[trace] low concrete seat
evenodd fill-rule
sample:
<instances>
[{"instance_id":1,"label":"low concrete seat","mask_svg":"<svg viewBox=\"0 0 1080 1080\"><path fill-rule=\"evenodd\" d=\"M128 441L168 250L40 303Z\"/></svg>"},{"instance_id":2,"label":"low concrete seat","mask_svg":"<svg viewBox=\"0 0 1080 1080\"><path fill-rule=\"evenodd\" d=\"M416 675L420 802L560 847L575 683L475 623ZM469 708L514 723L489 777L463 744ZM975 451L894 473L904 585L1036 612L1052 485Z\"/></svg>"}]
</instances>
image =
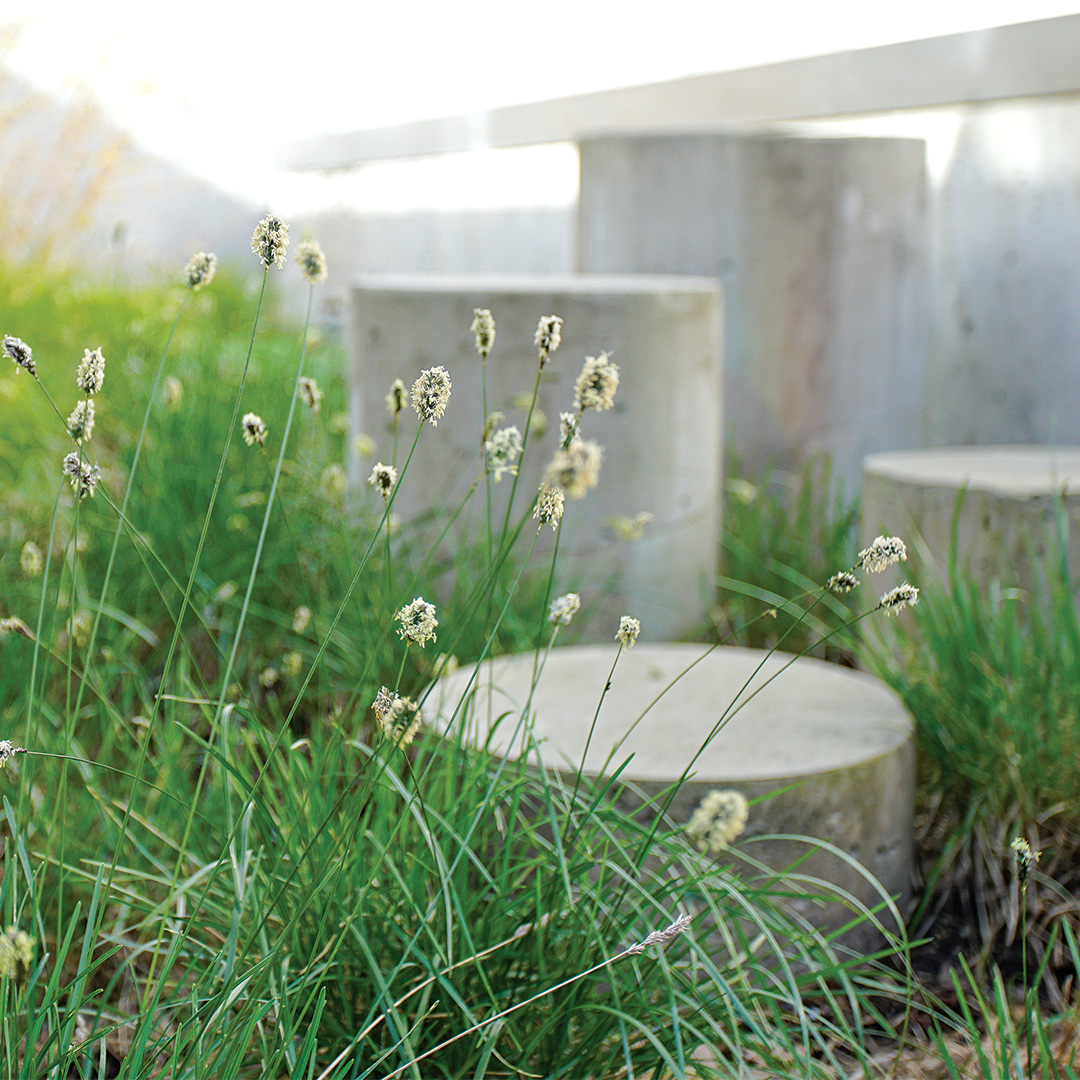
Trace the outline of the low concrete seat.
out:
<instances>
[{"instance_id":1,"label":"low concrete seat","mask_svg":"<svg viewBox=\"0 0 1080 1080\"><path fill-rule=\"evenodd\" d=\"M913 853L914 750L912 724L899 699L876 678L820 661L733 647L718 647L686 671L707 649L702 645L640 644L620 658L583 763L587 775L611 774L632 754L619 779L628 783L619 798L631 801L656 796L678 779L712 728L751 677L750 691L777 677L733 715L702 754L668 810L671 820L685 824L708 791L734 787L750 799L783 792L752 805L748 827L735 846L776 870L806 855L806 843L793 840L753 841L768 834L794 834L829 841L872 874L903 908L909 894ZM582 759L590 727L617 645L558 648L550 654L530 704L543 764L572 776ZM476 681L475 705L463 720L470 737L502 754L518 757L524 741L513 733L528 699L534 659L530 654L487 661ZM816 850L798 870L831 882L870 906L880 902L880 893L855 868L831 852ZM465 690L472 671L465 668L444 681L428 700L446 723ZM793 906L821 928L835 928L848 920L840 904L821 908L798 900ZM511 712L491 732L487 720Z\"/></svg>"},{"instance_id":2,"label":"low concrete seat","mask_svg":"<svg viewBox=\"0 0 1080 1080\"><path fill-rule=\"evenodd\" d=\"M984 586L996 581L1030 590L1035 586L1030 567L1053 550L1055 500L1062 497L1067 515L1073 519L1080 510L1080 446L999 445L975 447L947 447L871 454L864 459L862 506L862 535L867 544L882 530L906 537L910 555L928 557L943 577L947 569L952 531L959 495L965 493L956 527L958 558ZM1070 554L1073 567L1077 565L1077 540L1073 529Z\"/></svg>"}]
</instances>

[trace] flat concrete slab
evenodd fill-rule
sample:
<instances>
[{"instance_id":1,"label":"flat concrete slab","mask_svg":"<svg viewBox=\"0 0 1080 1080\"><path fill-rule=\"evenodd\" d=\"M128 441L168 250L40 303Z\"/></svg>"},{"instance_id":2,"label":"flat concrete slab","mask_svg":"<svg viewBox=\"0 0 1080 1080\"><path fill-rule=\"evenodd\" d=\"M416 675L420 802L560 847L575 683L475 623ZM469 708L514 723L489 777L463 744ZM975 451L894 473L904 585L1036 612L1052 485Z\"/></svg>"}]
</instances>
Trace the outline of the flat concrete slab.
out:
<instances>
[{"instance_id":1,"label":"flat concrete slab","mask_svg":"<svg viewBox=\"0 0 1080 1080\"><path fill-rule=\"evenodd\" d=\"M644 644L622 655L601 709L585 761L586 774L611 774L633 755L620 777L627 784L619 798L630 806L661 794L684 770L723 713L748 682L750 691L769 683L734 714L703 753L668 811L673 822L685 824L710 789L735 787L749 799L767 797L752 806L747 830L736 846L772 868L781 869L806 854L806 843L781 838L754 842L754 838L783 832L828 841L870 872L903 907L909 893L913 852L914 750L912 724L899 699L874 677L812 659L721 646L704 657L702 645ZM526 702L534 714L533 733L545 765L573 775L581 761L592 719L618 646L591 646L553 649L530 701L532 654L497 659L482 667L473 709L465 722L472 737L511 757L521 754L522 738L514 732ZM821 877L871 905L881 899L872 885L844 859L821 849L802 865L799 872ZM440 702L444 723L465 689L472 671L463 669L444 682L428 702ZM820 908L798 900L793 905L822 927L836 927L848 921L840 904ZM488 717L503 718L490 732ZM488 676L493 687L489 713Z\"/></svg>"},{"instance_id":2,"label":"flat concrete slab","mask_svg":"<svg viewBox=\"0 0 1080 1080\"><path fill-rule=\"evenodd\" d=\"M1005 446L951 447L872 454L864 460L862 516L862 537L867 543L884 530L907 538L911 556L923 559L945 576L955 517L958 557L985 586L994 581L1031 590L1036 585L1031 569L1053 549L1055 502L1060 497L1070 518L1080 511L1080 446ZM1069 553L1074 560L1080 553L1074 536ZM957 505L964 494L958 519Z\"/></svg>"}]
</instances>

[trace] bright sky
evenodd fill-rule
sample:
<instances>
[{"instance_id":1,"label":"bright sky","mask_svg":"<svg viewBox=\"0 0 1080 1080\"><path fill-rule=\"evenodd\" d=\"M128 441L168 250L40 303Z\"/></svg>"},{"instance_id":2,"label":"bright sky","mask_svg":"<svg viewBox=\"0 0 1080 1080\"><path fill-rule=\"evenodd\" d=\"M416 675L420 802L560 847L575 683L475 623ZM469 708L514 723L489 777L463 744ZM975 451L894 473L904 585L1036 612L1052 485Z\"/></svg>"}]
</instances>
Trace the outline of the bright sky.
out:
<instances>
[{"instance_id":1,"label":"bright sky","mask_svg":"<svg viewBox=\"0 0 1080 1080\"><path fill-rule=\"evenodd\" d=\"M296 138L488 109L503 105L1078 12L1080 0L903 0L881 5L863 0L667 0L644 3L626 0L546 0L541 4L510 0L385 0L381 3L343 0L185 0L0 0L0 60L42 88L66 93L89 92L143 144L232 189L269 203L296 192L276 171L279 149ZM433 171L424 182L438 185Z\"/></svg>"}]
</instances>

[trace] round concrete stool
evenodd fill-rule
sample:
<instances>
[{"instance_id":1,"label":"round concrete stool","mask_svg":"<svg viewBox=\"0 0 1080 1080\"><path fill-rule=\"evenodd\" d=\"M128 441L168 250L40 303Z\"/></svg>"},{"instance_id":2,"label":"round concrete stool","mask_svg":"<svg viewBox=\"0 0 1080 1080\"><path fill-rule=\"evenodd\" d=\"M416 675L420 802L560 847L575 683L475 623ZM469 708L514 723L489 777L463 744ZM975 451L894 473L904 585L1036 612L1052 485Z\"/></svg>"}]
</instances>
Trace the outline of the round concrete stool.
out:
<instances>
[{"instance_id":1,"label":"round concrete stool","mask_svg":"<svg viewBox=\"0 0 1080 1080\"><path fill-rule=\"evenodd\" d=\"M704 796L714 788L735 788L751 799L791 788L752 806L746 831L735 845L775 870L807 855L806 842L776 839L755 843L753 837L784 832L829 841L866 869L903 908L909 893L913 853L914 748L911 722L898 698L874 677L816 660L730 647L717 648L687 672L705 651L704 645L640 645L622 655L604 700L583 767L588 775L612 774L630 755L634 756L619 778L629 784L620 797L656 797L678 779L730 702L761 664L750 691L779 676L733 715L702 754L668 810L673 821L686 823ZM592 645L552 650L529 707L535 716L533 731L544 765L573 775L581 761L591 722L618 646ZM462 721L469 737L513 758L521 753L523 740L513 734L528 697L534 658L529 654L487 661L476 680L475 706ZM829 882L873 907L882 895L856 868L831 852L816 849L797 871ZM445 680L428 699L445 724L465 690L472 670L462 670ZM792 906L821 928L831 930L851 917L840 905L819 906L796 900ZM487 718L511 712L490 732ZM640 720L650 702L681 675Z\"/></svg>"},{"instance_id":2,"label":"round concrete stool","mask_svg":"<svg viewBox=\"0 0 1080 1080\"><path fill-rule=\"evenodd\" d=\"M864 459L862 498L862 535L866 545L881 532L900 535L908 541L910 555L929 559L943 577L947 569L952 531L959 495L965 493L957 525L957 557L984 586L995 580L1030 591L1035 584L1030 567L1053 550L1055 500L1060 497L1070 518L1080 512L1080 447L1002 446L952 447L871 454ZM1074 568L1079 554L1074 529L1069 556Z\"/></svg>"}]
</instances>

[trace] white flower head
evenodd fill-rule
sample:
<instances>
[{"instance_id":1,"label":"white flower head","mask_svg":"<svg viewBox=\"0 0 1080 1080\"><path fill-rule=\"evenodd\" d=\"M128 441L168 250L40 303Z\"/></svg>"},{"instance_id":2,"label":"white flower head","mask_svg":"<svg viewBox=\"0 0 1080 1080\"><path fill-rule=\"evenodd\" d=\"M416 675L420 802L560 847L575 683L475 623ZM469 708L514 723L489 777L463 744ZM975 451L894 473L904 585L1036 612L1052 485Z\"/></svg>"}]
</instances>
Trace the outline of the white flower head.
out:
<instances>
[{"instance_id":1,"label":"white flower head","mask_svg":"<svg viewBox=\"0 0 1080 1080\"><path fill-rule=\"evenodd\" d=\"M825 585L826 590L835 594L843 594L851 591L859 586L860 582L858 577L849 571L843 571L835 574L829 578Z\"/></svg>"},{"instance_id":2,"label":"white flower head","mask_svg":"<svg viewBox=\"0 0 1080 1080\"><path fill-rule=\"evenodd\" d=\"M407 394L407 389L403 381L398 377L392 384L390 390L385 399L388 411L395 416L404 408L408 399Z\"/></svg>"},{"instance_id":3,"label":"white flower head","mask_svg":"<svg viewBox=\"0 0 1080 1080\"><path fill-rule=\"evenodd\" d=\"M418 597L396 613L395 620L401 624L398 628L398 634L404 640L423 647L428 640L437 641L435 633L438 623L435 606L427 602L422 597Z\"/></svg>"},{"instance_id":4,"label":"white flower head","mask_svg":"<svg viewBox=\"0 0 1080 1080\"><path fill-rule=\"evenodd\" d=\"M561 342L561 332L562 320L560 316L548 315L540 318L537 330L534 337L534 342L538 350L540 365L544 366L552 353L558 349Z\"/></svg>"},{"instance_id":5,"label":"white flower head","mask_svg":"<svg viewBox=\"0 0 1080 1080\"><path fill-rule=\"evenodd\" d=\"M879 600L878 607L884 611L886 615L897 613L906 607L917 605L919 596L919 589L908 583L904 583L884 594Z\"/></svg>"},{"instance_id":6,"label":"white flower head","mask_svg":"<svg viewBox=\"0 0 1080 1080\"><path fill-rule=\"evenodd\" d=\"M323 394L314 378L306 377L301 377L299 381L299 392L301 398L314 415L319 415Z\"/></svg>"},{"instance_id":7,"label":"white flower head","mask_svg":"<svg viewBox=\"0 0 1080 1080\"><path fill-rule=\"evenodd\" d=\"M545 524L550 524L554 532L557 528L564 511L565 497L561 488L543 482L539 489L537 504L532 516L540 522L540 528Z\"/></svg>"},{"instance_id":8,"label":"white flower head","mask_svg":"<svg viewBox=\"0 0 1080 1080\"><path fill-rule=\"evenodd\" d=\"M628 649L633 647L637 640L641 627L640 621L638 619L625 615L621 617L619 627L615 637L624 647Z\"/></svg>"},{"instance_id":9,"label":"white flower head","mask_svg":"<svg viewBox=\"0 0 1080 1080\"><path fill-rule=\"evenodd\" d=\"M373 468L367 482L372 486L382 495L384 499L388 499L397 483L398 475L396 467L379 462Z\"/></svg>"},{"instance_id":10,"label":"white flower head","mask_svg":"<svg viewBox=\"0 0 1080 1080\"><path fill-rule=\"evenodd\" d=\"M1010 846L1014 856L1017 877L1022 892L1026 892L1029 875L1034 865L1040 861L1041 851L1032 850L1030 843L1024 838L1017 837L1011 841Z\"/></svg>"},{"instance_id":11,"label":"white flower head","mask_svg":"<svg viewBox=\"0 0 1080 1080\"><path fill-rule=\"evenodd\" d=\"M251 446L257 443L261 446L265 446L268 430L261 417L254 413L249 412L242 417L242 430L244 439L247 445Z\"/></svg>"},{"instance_id":12,"label":"white flower head","mask_svg":"<svg viewBox=\"0 0 1080 1080\"><path fill-rule=\"evenodd\" d=\"M104 378L105 360L100 347L94 350L84 349L84 356L77 367L76 382L78 386L88 397L100 391Z\"/></svg>"},{"instance_id":13,"label":"white flower head","mask_svg":"<svg viewBox=\"0 0 1080 1080\"><path fill-rule=\"evenodd\" d=\"M256 227L252 236L251 249L266 269L277 264L279 269L284 269L286 262L286 250L289 244L288 227L281 219L273 215L268 215L261 220Z\"/></svg>"},{"instance_id":14,"label":"white flower head","mask_svg":"<svg viewBox=\"0 0 1080 1080\"><path fill-rule=\"evenodd\" d=\"M485 444L490 468L497 483L506 472L516 476L517 470L516 461L522 450L522 438L519 430L515 425L497 430Z\"/></svg>"},{"instance_id":15,"label":"white flower head","mask_svg":"<svg viewBox=\"0 0 1080 1080\"><path fill-rule=\"evenodd\" d=\"M0 768L4 768L9 760L20 754L23 754L27 752L25 748L17 747L9 740L0 740Z\"/></svg>"},{"instance_id":16,"label":"white flower head","mask_svg":"<svg viewBox=\"0 0 1080 1080\"><path fill-rule=\"evenodd\" d=\"M183 397L183 384L179 378L170 375L165 379L163 394L165 405L170 411L174 411L179 405Z\"/></svg>"},{"instance_id":17,"label":"white flower head","mask_svg":"<svg viewBox=\"0 0 1080 1080\"><path fill-rule=\"evenodd\" d=\"M67 428L72 439L79 445L91 439L95 421L95 412L93 400L84 399L77 402L75 408L67 421Z\"/></svg>"},{"instance_id":18,"label":"white flower head","mask_svg":"<svg viewBox=\"0 0 1080 1080\"><path fill-rule=\"evenodd\" d=\"M94 495L97 484L100 478L100 469L96 466L91 466L87 462L81 461L78 452L71 452L64 458L63 467L64 474L68 476L71 484L79 499Z\"/></svg>"},{"instance_id":19,"label":"white flower head","mask_svg":"<svg viewBox=\"0 0 1080 1080\"><path fill-rule=\"evenodd\" d=\"M217 267L217 258L213 253L199 252L193 256L184 269L184 277L187 287L193 291L198 291L212 281Z\"/></svg>"},{"instance_id":20,"label":"white flower head","mask_svg":"<svg viewBox=\"0 0 1080 1080\"><path fill-rule=\"evenodd\" d=\"M865 569L868 573L878 573L900 561L905 561L907 557L906 546L899 537L890 537L878 536L869 547L859 552L856 562L856 567Z\"/></svg>"},{"instance_id":21,"label":"white flower head","mask_svg":"<svg viewBox=\"0 0 1080 1080\"><path fill-rule=\"evenodd\" d=\"M487 358L493 346L496 334L495 321L490 310L476 308L474 312L474 319L470 328L475 336L477 350L482 358Z\"/></svg>"},{"instance_id":22,"label":"white flower head","mask_svg":"<svg viewBox=\"0 0 1080 1080\"><path fill-rule=\"evenodd\" d=\"M260 683L264 689L271 689L279 683L281 678L279 670L275 667L271 665L265 668L260 672L258 677Z\"/></svg>"},{"instance_id":23,"label":"white flower head","mask_svg":"<svg viewBox=\"0 0 1080 1080\"><path fill-rule=\"evenodd\" d=\"M35 578L41 574L44 566L44 558L41 549L32 541L27 541L23 546L20 556L20 565L26 577Z\"/></svg>"},{"instance_id":24,"label":"white flower head","mask_svg":"<svg viewBox=\"0 0 1080 1080\"><path fill-rule=\"evenodd\" d=\"M17 975L20 963L26 969L32 964L35 939L25 932L10 925L4 932L0 933L0 977L12 978Z\"/></svg>"},{"instance_id":25,"label":"white flower head","mask_svg":"<svg viewBox=\"0 0 1080 1080\"><path fill-rule=\"evenodd\" d=\"M451 393L451 381L447 371L442 365L423 370L412 386L411 395L412 405L421 421L430 421L433 426L437 426L438 420L442 418Z\"/></svg>"},{"instance_id":26,"label":"white flower head","mask_svg":"<svg viewBox=\"0 0 1080 1080\"><path fill-rule=\"evenodd\" d=\"M589 408L604 410L612 408L614 396L619 384L619 369L610 359L609 354L603 351L598 357L587 357L581 372L575 383L575 405L580 413Z\"/></svg>"},{"instance_id":27,"label":"white flower head","mask_svg":"<svg viewBox=\"0 0 1080 1080\"><path fill-rule=\"evenodd\" d=\"M372 706L384 736L398 747L403 749L412 742L421 725L420 711L416 702L409 698L401 697L382 686Z\"/></svg>"},{"instance_id":28,"label":"white flower head","mask_svg":"<svg viewBox=\"0 0 1080 1080\"><path fill-rule=\"evenodd\" d=\"M294 633L301 634L305 631L310 623L312 615L310 608L303 604L295 609L292 622L292 629Z\"/></svg>"},{"instance_id":29,"label":"white flower head","mask_svg":"<svg viewBox=\"0 0 1080 1080\"><path fill-rule=\"evenodd\" d=\"M316 240L304 240L298 246L295 261L299 264L303 277L312 285L324 281L328 275L326 256Z\"/></svg>"},{"instance_id":30,"label":"white flower head","mask_svg":"<svg viewBox=\"0 0 1080 1080\"><path fill-rule=\"evenodd\" d=\"M583 497L588 490L597 486L599 479L599 471L602 455L602 448L595 442L574 438L566 449L557 450L545 473L544 479L548 484L560 486L568 497L576 499Z\"/></svg>"},{"instance_id":31,"label":"white flower head","mask_svg":"<svg viewBox=\"0 0 1080 1080\"><path fill-rule=\"evenodd\" d=\"M33 360L31 348L22 340L11 335L5 335L3 339L3 353L14 362L18 367L26 370L36 378L36 366Z\"/></svg>"},{"instance_id":32,"label":"white flower head","mask_svg":"<svg viewBox=\"0 0 1080 1080\"><path fill-rule=\"evenodd\" d=\"M699 850L715 854L724 849L744 831L749 817L749 809L746 799L740 792L733 790L713 790L708 793L694 813L686 828L687 835Z\"/></svg>"},{"instance_id":33,"label":"white flower head","mask_svg":"<svg viewBox=\"0 0 1080 1080\"><path fill-rule=\"evenodd\" d=\"M575 613L580 609L581 603L579 593L567 593L555 599L551 604L547 621L557 626L569 625Z\"/></svg>"}]
</instances>

